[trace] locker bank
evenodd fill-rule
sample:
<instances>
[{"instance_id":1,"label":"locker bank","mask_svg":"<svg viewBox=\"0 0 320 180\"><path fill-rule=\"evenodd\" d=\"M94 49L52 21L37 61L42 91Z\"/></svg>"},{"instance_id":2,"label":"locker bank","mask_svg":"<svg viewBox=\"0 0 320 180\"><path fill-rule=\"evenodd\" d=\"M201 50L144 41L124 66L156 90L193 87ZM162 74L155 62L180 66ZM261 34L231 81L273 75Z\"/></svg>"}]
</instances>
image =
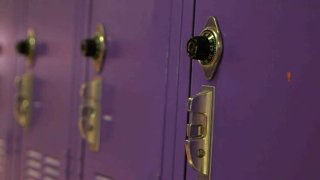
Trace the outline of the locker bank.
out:
<instances>
[{"instance_id":1,"label":"locker bank","mask_svg":"<svg viewBox=\"0 0 320 180\"><path fill-rule=\"evenodd\" d=\"M125 0L0 0L0 180L319 180L320 148L320 76L319 72L320 12L320 2L315 0L142 0L133 1Z\"/></svg>"}]
</instances>

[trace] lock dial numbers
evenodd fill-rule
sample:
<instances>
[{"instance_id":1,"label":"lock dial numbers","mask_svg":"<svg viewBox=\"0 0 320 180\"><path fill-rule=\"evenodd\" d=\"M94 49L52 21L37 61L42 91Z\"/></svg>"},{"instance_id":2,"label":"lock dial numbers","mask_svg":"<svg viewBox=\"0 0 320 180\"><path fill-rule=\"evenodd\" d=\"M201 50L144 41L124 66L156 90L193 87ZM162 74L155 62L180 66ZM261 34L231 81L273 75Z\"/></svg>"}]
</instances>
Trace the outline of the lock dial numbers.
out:
<instances>
[{"instance_id":1,"label":"lock dial numbers","mask_svg":"<svg viewBox=\"0 0 320 180\"><path fill-rule=\"evenodd\" d=\"M222 52L223 46L222 38L217 21L218 20L214 17L209 17L209 18L206 25L204 29L200 34L199 36L195 36L190 39L189 40L187 44L187 52L190 58L193 59L198 60L204 71L205 75L208 80L212 79L215 73L222 56Z\"/></svg>"}]
</instances>

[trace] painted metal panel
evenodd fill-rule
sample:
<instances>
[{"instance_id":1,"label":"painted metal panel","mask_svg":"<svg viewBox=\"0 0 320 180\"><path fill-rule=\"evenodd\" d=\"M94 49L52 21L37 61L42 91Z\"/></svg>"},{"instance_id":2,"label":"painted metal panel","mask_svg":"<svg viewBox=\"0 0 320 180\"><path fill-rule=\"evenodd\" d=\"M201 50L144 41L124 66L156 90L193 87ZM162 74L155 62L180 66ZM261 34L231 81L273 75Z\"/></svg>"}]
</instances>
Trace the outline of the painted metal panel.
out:
<instances>
[{"instance_id":1,"label":"painted metal panel","mask_svg":"<svg viewBox=\"0 0 320 180\"><path fill-rule=\"evenodd\" d=\"M127 1L123 0L113 1L96 0L92 2L92 13L91 32L88 36L93 33L97 24L101 23L105 24L108 41L108 52L106 62L102 74L103 82L101 129L101 143L99 152L91 152L88 147L86 148L84 170L84 179L96 179L100 176L110 179L135 179L144 180L159 179L161 176L163 137L166 97L166 87L168 79L167 73L168 69L168 56L170 49L169 45L170 41L170 19L171 5L170 1L157 1L153 0ZM90 62L90 75L88 80L92 80L95 75L93 63Z\"/></svg>"},{"instance_id":2,"label":"painted metal panel","mask_svg":"<svg viewBox=\"0 0 320 180\"><path fill-rule=\"evenodd\" d=\"M170 45L168 76L167 95L166 112L164 136L163 159L163 167L161 179L171 179L180 180L184 179L185 163L185 153L183 153L185 149L185 144L187 116L187 100L189 96L189 82L191 71L191 62L185 52L185 45L183 41L192 35L193 9L193 1L191 0L186 1L174 0L172 1Z\"/></svg>"},{"instance_id":3,"label":"painted metal panel","mask_svg":"<svg viewBox=\"0 0 320 180\"><path fill-rule=\"evenodd\" d=\"M72 136L76 129L78 108L74 105L75 97L78 97L78 88L73 89L84 75L81 71L84 61L78 61L75 57L75 46L77 33L76 29L77 19L77 7L81 6L82 1L65 1L61 0L55 1L48 1L30 0L26 2L25 28L20 30L25 32L27 27L32 27L35 29L39 44L37 58L34 67L32 68L35 78L33 104L33 111L31 121L31 125L29 129L19 129L22 137L20 149L21 153L21 174L20 179L34 178L43 179L70 179L72 175L79 179L79 174L76 172L81 160L77 154L78 146L77 141ZM18 70L19 75L25 71L25 59L21 58ZM72 171L68 166L73 165ZM24 39L24 36L19 37Z\"/></svg>"},{"instance_id":4,"label":"painted metal panel","mask_svg":"<svg viewBox=\"0 0 320 180\"><path fill-rule=\"evenodd\" d=\"M319 92L320 90L318 74L318 46L320 25L318 21L320 14L319 10L320 4L317 0L293 1L279 0L261 1L245 0L241 1L229 0L204 0L196 2L195 34L200 33L208 17L213 15L218 18L224 41L224 55L218 71L213 81L207 81L198 62L193 61L192 82L192 95L201 90L201 85L216 85L215 131L214 131L212 179L238 180L297 179L306 179L315 180L320 178L317 168L320 158L319 154L320 146L317 139L320 133L318 104L320 100ZM187 180L196 179L196 172L188 167Z\"/></svg>"},{"instance_id":5,"label":"painted metal panel","mask_svg":"<svg viewBox=\"0 0 320 180\"><path fill-rule=\"evenodd\" d=\"M16 134L14 128L15 123L12 114L13 108L12 110L14 95L14 91L13 82L15 77L16 69L16 61L14 47L20 25L20 23L23 18L22 3L19 1L12 1L2 0L0 3L0 28L1 26L0 35L0 107L1 105L0 112L0 179L6 180L15 179L15 174L19 174L16 170L18 163L18 159L19 155L16 148L17 143L18 143Z\"/></svg>"}]
</instances>

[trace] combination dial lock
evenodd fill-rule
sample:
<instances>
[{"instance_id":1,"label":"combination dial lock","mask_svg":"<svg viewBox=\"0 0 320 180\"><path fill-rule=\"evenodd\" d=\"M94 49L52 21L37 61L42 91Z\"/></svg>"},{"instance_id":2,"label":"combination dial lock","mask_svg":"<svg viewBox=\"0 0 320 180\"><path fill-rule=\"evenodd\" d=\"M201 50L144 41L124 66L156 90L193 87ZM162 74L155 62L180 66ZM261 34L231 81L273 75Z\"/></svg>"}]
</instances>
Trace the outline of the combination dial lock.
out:
<instances>
[{"instance_id":1,"label":"combination dial lock","mask_svg":"<svg viewBox=\"0 0 320 180\"><path fill-rule=\"evenodd\" d=\"M189 40L187 44L187 52L190 58L193 59L198 60L202 67L205 73L206 78L210 80L211 79L212 79L214 75L220 60L222 56L222 48L223 46L221 34L215 17L209 17L209 18L206 25L204 29L200 34L199 36L195 36L190 39Z\"/></svg>"},{"instance_id":2,"label":"combination dial lock","mask_svg":"<svg viewBox=\"0 0 320 180\"><path fill-rule=\"evenodd\" d=\"M36 49L37 43L34 29L30 28L29 27L27 34L27 38L18 42L16 45L16 51L20 54L26 57L28 61L27 60L27 65L30 66L32 66L34 63L36 53Z\"/></svg>"},{"instance_id":3,"label":"combination dial lock","mask_svg":"<svg viewBox=\"0 0 320 180\"><path fill-rule=\"evenodd\" d=\"M99 48L99 46L98 41L97 43L95 39L86 39L82 41L81 48L82 53L87 57L91 57L94 58L98 56Z\"/></svg>"},{"instance_id":4,"label":"combination dial lock","mask_svg":"<svg viewBox=\"0 0 320 180\"><path fill-rule=\"evenodd\" d=\"M18 53L26 56L29 54L30 54L30 49L31 51L30 45L27 40L22 40L18 42L16 46L16 49Z\"/></svg>"},{"instance_id":5,"label":"combination dial lock","mask_svg":"<svg viewBox=\"0 0 320 180\"><path fill-rule=\"evenodd\" d=\"M202 33L204 35L200 36L196 36L190 39L188 42L187 48L188 54L190 58L200 60L202 64L206 64L210 63L210 61L214 56L215 55L216 41L215 37L211 31L207 30Z\"/></svg>"},{"instance_id":6,"label":"combination dial lock","mask_svg":"<svg viewBox=\"0 0 320 180\"><path fill-rule=\"evenodd\" d=\"M97 28L96 33L94 36L94 37L83 40L81 44L81 51L84 56L92 58L95 62L95 67L97 72L101 72L103 68L105 55L106 51L106 39L104 31L104 28L102 24L98 24Z\"/></svg>"}]
</instances>

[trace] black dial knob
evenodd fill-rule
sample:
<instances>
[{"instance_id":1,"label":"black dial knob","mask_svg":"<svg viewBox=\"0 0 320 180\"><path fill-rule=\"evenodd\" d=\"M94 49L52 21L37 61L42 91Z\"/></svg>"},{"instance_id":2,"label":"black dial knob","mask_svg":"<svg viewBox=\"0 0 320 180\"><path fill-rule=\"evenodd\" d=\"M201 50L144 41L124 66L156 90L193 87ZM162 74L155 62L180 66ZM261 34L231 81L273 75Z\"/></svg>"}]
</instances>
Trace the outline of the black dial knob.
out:
<instances>
[{"instance_id":1,"label":"black dial knob","mask_svg":"<svg viewBox=\"0 0 320 180\"><path fill-rule=\"evenodd\" d=\"M82 41L81 46L81 50L83 54L87 57L95 57L98 53L98 45L94 39L86 39Z\"/></svg>"},{"instance_id":2,"label":"black dial knob","mask_svg":"<svg viewBox=\"0 0 320 180\"><path fill-rule=\"evenodd\" d=\"M30 45L27 40L23 40L23 41L18 42L16 46L16 48L17 52L23 55L27 55L30 54L31 49Z\"/></svg>"},{"instance_id":3,"label":"black dial knob","mask_svg":"<svg viewBox=\"0 0 320 180\"><path fill-rule=\"evenodd\" d=\"M208 59L208 58L210 54L210 43L208 38L203 36L195 36L190 39L187 44L187 51L190 58L200 60L204 60Z\"/></svg>"},{"instance_id":4,"label":"black dial knob","mask_svg":"<svg viewBox=\"0 0 320 180\"><path fill-rule=\"evenodd\" d=\"M202 36L197 36L193 37L188 41L187 46L187 52L190 58L202 61L204 63L210 62L213 57L214 57L216 49L216 41L215 37L212 32L211 32L207 30L200 35Z\"/></svg>"}]
</instances>

